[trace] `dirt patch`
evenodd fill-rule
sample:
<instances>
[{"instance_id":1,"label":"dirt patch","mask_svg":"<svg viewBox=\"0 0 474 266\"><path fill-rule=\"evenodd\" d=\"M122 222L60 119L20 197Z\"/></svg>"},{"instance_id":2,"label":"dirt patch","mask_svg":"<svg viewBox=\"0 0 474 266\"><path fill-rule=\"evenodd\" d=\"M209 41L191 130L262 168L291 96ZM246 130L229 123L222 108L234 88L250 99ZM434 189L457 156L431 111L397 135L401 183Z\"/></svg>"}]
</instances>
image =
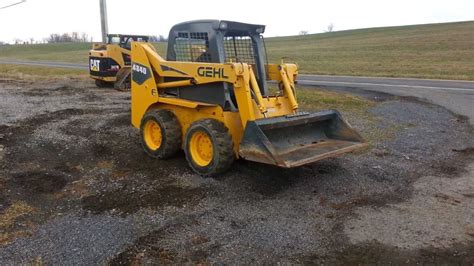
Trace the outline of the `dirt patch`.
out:
<instances>
[{"instance_id":1,"label":"dirt patch","mask_svg":"<svg viewBox=\"0 0 474 266\"><path fill-rule=\"evenodd\" d=\"M46 90L40 89L36 89L30 90L26 92L23 92L23 95L31 97L38 97L51 95L53 93L58 92L62 93L66 93L70 95L74 93L73 92L71 89L72 88L63 87L54 89Z\"/></svg>"},{"instance_id":2,"label":"dirt patch","mask_svg":"<svg viewBox=\"0 0 474 266\"><path fill-rule=\"evenodd\" d=\"M454 152L460 153L467 156L473 156L474 154L474 147L467 147L469 148L461 149L453 149Z\"/></svg>"},{"instance_id":3,"label":"dirt patch","mask_svg":"<svg viewBox=\"0 0 474 266\"><path fill-rule=\"evenodd\" d=\"M130 193L126 191L116 191L108 192L97 195L86 197L82 199L83 210L84 209L96 214L102 213L106 211L110 211L119 212L123 214L130 214L136 212L142 208L156 208L168 206L182 207L188 205L196 205L205 196L205 191L201 189L186 189L170 186L169 187L157 189L145 192L146 193L138 191Z\"/></svg>"},{"instance_id":4,"label":"dirt patch","mask_svg":"<svg viewBox=\"0 0 474 266\"><path fill-rule=\"evenodd\" d=\"M14 174L12 182L17 185L30 192L47 193L53 193L59 191L65 187L68 182L66 176L59 174L55 174L47 172L28 172L24 173Z\"/></svg>"},{"instance_id":5,"label":"dirt patch","mask_svg":"<svg viewBox=\"0 0 474 266\"><path fill-rule=\"evenodd\" d=\"M14 79L6 78L0 78L0 83L14 83L18 84L18 80Z\"/></svg>"},{"instance_id":6,"label":"dirt patch","mask_svg":"<svg viewBox=\"0 0 474 266\"><path fill-rule=\"evenodd\" d=\"M472 161L474 158L474 147L468 147L461 149L453 149L453 153L452 159L448 160L439 160L431 165L433 169L438 175L445 177L453 177L455 178L461 175L466 173L465 166L465 161Z\"/></svg>"},{"instance_id":7,"label":"dirt patch","mask_svg":"<svg viewBox=\"0 0 474 266\"><path fill-rule=\"evenodd\" d=\"M34 209L25 202L14 202L10 206L0 213L0 246L5 245L9 243L17 237L22 237L27 236L31 234L30 228L28 228L29 223L20 223L20 222L24 216L27 216L34 212Z\"/></svg>"},{"instance_id":8,"label":"dirt patch","mask_svg":"<svg viewBox=\"0 0 474 266\"><path fill-rule=\"evenodd\" d=\"M440 248L448 248L458 243L469 243L472 239L469 228L474 225L474 213L472 209L474 205L474 199L468 196L474 192L474 163L468 167L463 175L454 179L428 176L418 179L413 185L414 190L412 196L409 200L376 208L374 206L359 208L355 210L357 217L347 221L344 231L353 243L365 242L374 240L392 246L407 249L425 248L429 246Z\"/></svg>"},{"instance_id":9,"label":"dirt patch","mask_svg":"<svg viewBox=\"0 0 474 266\"><path fill-rule=\"evenodd\" d=\"M375 242L371 242L358 245L352 245L338 252L323 256L317 256L317 255L295 260L298 263L319 265L323 264L328 265L377 265L381 262L386 265L471 265L474 260L474 243L457 245L448 249L430 248L425 248L415 251L402 249Z\"/></svg>"},{"instance_id":10,"label":"dirt patch","mask_svg":"<svg viewBox=\"0 0 474 266\"><path fill-rule=\"evenodd\" d=\"M187 250L186 254L183 256L174 251L174 247L169 247L167 239L172 238L174 234L193 225L199 224L198 217L191 215L187 215L163 226L158 230L153 231L148 234L137 239L134 245L121 252L110 261L110 265L149 264L177 264L187 263L198 264L209 263L207 259L209 255L220 250L220 245L214 243L210 243L209 239L202 235L198 235L194 234L183 240L183 246L179 248Z\"/></svg>"},{"instance_id":11,"label":"dirt patch","mask_svg":"<svg viewBox=\"0 0 474 266\"><path fill-rule=\"evenodd\" d=\"M394 195L388 198L386 195L371 195L370 197L366 195L359 195L345 201L335 203L333 202L328 202L327 205L331 208L338 211L351 209L355 207L368 206L383 206L388 203L391 203L402 200L402 197L398 197Z\"/></svg>"},{"instance_id":12,"label":"dirt patch","mask_svg":"<svg viewBox=\"0 0 474 266\"><path fill-rule=\"evenodd\" d=\"M232 170L241 172L241 174L254 177L250 181L250 190L256 193L265 197L272 197L279 194L281 192L283 192L299 180L291 177L295 177L295 174L298 175L299 170L289 169L284 169L276 168L272 166L264 165L244 161L240 161Z\"/></svg>"},{"instance_id":13,"label":"dirt patch","mask_svg":"<svg viewBox=\"0 0 474 266\"><path fill-rule=\"evenodd\" d=\"M3 193L1 193L0 196L0 212L2 212L10 206L11 202L9 201L7 196Z\"/></svg>"}]
</instances>

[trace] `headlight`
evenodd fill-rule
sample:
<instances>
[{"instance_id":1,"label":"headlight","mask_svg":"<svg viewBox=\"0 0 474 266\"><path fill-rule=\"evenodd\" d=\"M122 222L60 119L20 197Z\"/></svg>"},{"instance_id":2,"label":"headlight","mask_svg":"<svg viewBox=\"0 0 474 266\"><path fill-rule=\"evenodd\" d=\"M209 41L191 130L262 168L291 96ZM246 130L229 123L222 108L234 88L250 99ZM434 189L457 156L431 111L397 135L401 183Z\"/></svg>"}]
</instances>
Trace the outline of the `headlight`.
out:
<instances>
[{"instance_id":1,"label":"headlight","mask_svg":"<svg viewBox=\"0 0 474 266\"><path fill-rule=\"evenodd\" d=\"M219 26L219 29L222 30L227 30L228 25L227 24L226 22L221 22Z\"/></svg>"}]
</instances>

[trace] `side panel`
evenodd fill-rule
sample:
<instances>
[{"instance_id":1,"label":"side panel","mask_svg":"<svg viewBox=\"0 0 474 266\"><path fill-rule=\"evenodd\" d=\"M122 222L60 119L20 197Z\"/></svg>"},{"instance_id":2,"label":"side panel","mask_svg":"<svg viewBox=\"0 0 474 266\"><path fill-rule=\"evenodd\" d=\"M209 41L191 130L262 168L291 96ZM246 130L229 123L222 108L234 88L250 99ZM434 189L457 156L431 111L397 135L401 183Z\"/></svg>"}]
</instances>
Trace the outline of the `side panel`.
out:
<instances>
[{"instance_id":1,"label":"side panel","mask_svg":"<svg viewBox=\"0 0 474 266\"><path fill-rule=\"evenodd\" d=\"M96 77L101 79L106 78L115 78L115 77L117 73L120 68L119 64L114 60L110 58L104 57L100 57L90 56L89 59L89 66L90 76L94 78Z\"/></svg>"},{"instance_id":2,"label":"side panel","mask_svg":"<svg viewBox=\"0 0 474 266\"><path fill-rule=\"evenodd\" d=\"M125 49L124 49L117 45L107 45L107 48L108 56L114 60L122 67L125 65L124 58L122 54L125 53L129 53L131 52Z\"/></svg>"},{"instance_id":3,"label":"side panel","mask_svg":"<svg viewBox=\"0 0 474 266\"><path fill-rule=\"evenodd\" d=\"M140 128L141 119L150 106L158 102L159 99L158 92L156 85L156 81L148 58L145 52L140 46L135 44L136 45L132 45L132 51L133 57L131 79L132 86L131 87L131 115L132 125L137 128Z\"/></svg>"}]
</instances>

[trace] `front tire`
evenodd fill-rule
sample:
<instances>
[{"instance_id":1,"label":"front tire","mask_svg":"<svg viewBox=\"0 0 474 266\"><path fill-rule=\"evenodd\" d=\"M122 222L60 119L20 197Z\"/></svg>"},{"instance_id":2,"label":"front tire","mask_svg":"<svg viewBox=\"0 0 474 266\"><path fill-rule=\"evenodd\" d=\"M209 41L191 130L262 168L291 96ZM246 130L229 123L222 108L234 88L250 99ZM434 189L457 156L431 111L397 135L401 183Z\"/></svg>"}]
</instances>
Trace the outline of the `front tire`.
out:
<instances>
[{"instance_id":1,"label":"front tire","mask_svg":"<svg viewBox=\"0 0 474 266\"><path fill-rule=\"evenodd\" d=\"M196 122L191 125L186 134L185 141L185 152L186 158L191 168L197 173L203 176L215 176L224 172L229 169L235 159L235 157L232 138L224 124L213 119L204 119Z\"/></svg>"},{"instance_id":2,"label":"front tire","mask_svg":"<svg viewBox=\"0 0 474 266\"><path fill-rule=\"evenodd\" d=\"M161 159L166 159L171 157L177 153L181 148L182 136L181 127L176 117L172 112L165 110L153 110L146 113L142 119L140 128L141 134L141 142L144 150L150 157Z\"/></svg>"}]
</instances>

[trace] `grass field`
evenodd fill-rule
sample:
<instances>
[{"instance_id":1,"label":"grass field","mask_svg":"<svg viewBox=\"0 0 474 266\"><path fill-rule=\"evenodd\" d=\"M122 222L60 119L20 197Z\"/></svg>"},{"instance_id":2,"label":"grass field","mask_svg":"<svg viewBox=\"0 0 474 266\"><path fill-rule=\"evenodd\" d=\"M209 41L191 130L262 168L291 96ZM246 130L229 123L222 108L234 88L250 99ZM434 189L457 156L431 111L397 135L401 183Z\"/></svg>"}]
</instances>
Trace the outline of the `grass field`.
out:
<instances>
[{"instance_id":1,"label":"grass field","mask_svg":"<svg viewBox=\"0 0 474 266\"><path fill-rule=\"evenodd\" d=\"M59 68L32 66L18 65L0 64L0 78L10 78L26 80L33 79L35 80L40 79L61 78L65 77L84 78L89 78L88 73L82 70Z\"/></svg>"},{"instance_id":2,"label":"grass field","mask_svg":"<svg viewBox=\"0 0 474 266\"><path fill-rule=\"evenodd\" d=\"M64 43L62 44L46 44L24 45L20 45L0 46L0 59L34 60L39 61L53 61L60 62L81 63L88 64L88 53L92 45L89 43ZM155 46L160 54L166 55L166 43L154 43Z\"/></svg>"},{"instance_id":3,"label":"grass field","mask_svg":"<svg viewBox=\"0 0 474 266\"><path fill-rule=\"evenodd\" d=\"M474 80L474 21L463 22L365 29L299 36L267 38L266 43L269 61L276 63L283 57L289 57L300 65L301 73L333 75L374 76L397 77L410 77L444 79L455 79ZM46 44L42 45L29 45L0 47L0 58L31 60L42 60L87 63L87 53L90 48L91 44ZM166 52L166 43L154 44L164 57Z\"/></svg>"},{"instance_id":4,"label":"grass field","mask_svg":"<svg viewBox=\"0 0 474 266\"><path fill-rule=\"evenodd\" d=\"M312 35L292 37L272 38L267 41L267 45L270 61L275 61L284 56L292 57L301 67L302 73L309 73L333 75L352 75L398 77L408 77L474 80L474 21L466 22L424 25L366 29L336 32Z\"/></svg>"}]
</instances>

